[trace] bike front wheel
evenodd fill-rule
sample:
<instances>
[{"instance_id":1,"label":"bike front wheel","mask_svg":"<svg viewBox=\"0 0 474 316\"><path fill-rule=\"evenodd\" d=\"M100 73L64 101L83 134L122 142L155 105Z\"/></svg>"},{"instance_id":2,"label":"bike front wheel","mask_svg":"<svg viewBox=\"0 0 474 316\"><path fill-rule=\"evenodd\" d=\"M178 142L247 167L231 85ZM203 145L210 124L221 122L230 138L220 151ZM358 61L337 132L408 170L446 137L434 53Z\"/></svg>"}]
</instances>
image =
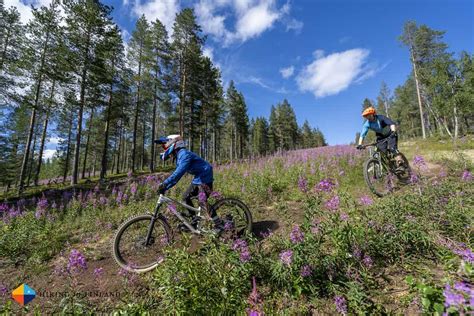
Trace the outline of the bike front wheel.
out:
<instances>
[{"instance_id":1,"label":"bike front wheel","mask_svg":"<svg viewBox=\"0 0 474 316\"><path fill-rule=\"evenodd\" d=\"M224 221L224 229L226 233L228 232L237 237L240 237L251 233L253 224L252 217L251 213L248 207L241 201L237 199L233 198L225 198L216 202L212 207L220 218Z\"/></svg>"},{"instance_id":2,"label":"bike front wheel","mask_svg":"<svg viewBox=\"0 0 474 316\"><path fill-rule=\"evenodd\" d=\"M372 158L364 162L364 177L367 184L370 190L376 195L380 197L384 196L391 192L394 188L393 177L391 173L387 169L378 159Z\"/></svg>"},{"instance_id":3,"label":"bike front wheel","mask_svg":"<svg viewBox=\"0 0 474 316\"><path fill-rule=\"evenodd\" d=\"M128 271L138 273L146 272L155 268L164 260L163 251L170 243L172 238L171 229L165 220L159 216L153 223L153 215L145 214L132 217L127 220L117 230L113 243L113 249L112 253L115 260L119 266Z\"/></svg>"}]
</instances>

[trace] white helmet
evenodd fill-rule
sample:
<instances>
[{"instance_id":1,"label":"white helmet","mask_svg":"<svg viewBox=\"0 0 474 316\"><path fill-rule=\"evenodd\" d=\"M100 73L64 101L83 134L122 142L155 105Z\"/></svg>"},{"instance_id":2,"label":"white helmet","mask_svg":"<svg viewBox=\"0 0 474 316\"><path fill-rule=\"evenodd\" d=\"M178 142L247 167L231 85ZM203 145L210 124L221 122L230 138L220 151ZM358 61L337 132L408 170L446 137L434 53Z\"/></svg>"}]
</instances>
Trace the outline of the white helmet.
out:
<instances>
[{"instance_id":1,"label":"white helmet","mask_svg":"<svg viewBox=\"0 0 474 316\"><path fill-rule=\"evenodd\" d=\"M185 143L182 138L181 135L177 134L172 134L174 135L169 135L165 137L161 137L155 141L156 143L161 144L165 152L161 154L161 159L163 160L167 160L173 152L177 150L179 148L183 148L185 147Z\"/></svg>"}]
</instances>

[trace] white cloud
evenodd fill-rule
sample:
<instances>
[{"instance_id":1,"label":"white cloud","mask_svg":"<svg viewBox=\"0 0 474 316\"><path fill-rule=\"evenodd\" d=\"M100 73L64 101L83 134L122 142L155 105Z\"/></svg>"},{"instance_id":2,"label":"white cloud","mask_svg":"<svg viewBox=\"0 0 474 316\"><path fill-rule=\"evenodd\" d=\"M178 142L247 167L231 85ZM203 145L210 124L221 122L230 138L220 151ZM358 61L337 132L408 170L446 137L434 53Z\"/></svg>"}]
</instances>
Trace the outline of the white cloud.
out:
<instances>
[{"instance_id":1,"label":"white cloud","mask_svg":"<svg viewBox=\"0 0 474 316\"><path fill-rule=\"evenodd\" d=\"M241 14L236 24L236 37L242 41L245 41L251 38L255 37L259 35L268 29L272 27L273 23L280 17L280 12L275 9L272 1L260 1L262 2L250 8Z\"/></svg>"},{"instance_id":2,"label":"white cloud","mask_svg":"<svg viewBox=\"0 0 474 316\"><path fill-rule=\"evenodd\" d=\"M318 98L336 94L348 88L353 83L359 83L372 76L383 68L376 68L376 64L368 64L367 60L370 50L357 48L324 56L323 55L315 56L315 60L310 64L306 66L296 78L298 86L301 91L307 91L311 92Z\"/></svg>"},{"instance_id":3,"label":"white cloud","mask_svg":"<svg viewBox=\"0 0 474 316\"><path fill-rule=\"evenodd\" d=\"M213 61L214 57L213 48L211 47L204 47L203 51L203 55L207 57Z\"/></svg>"},{"instance_id":4,"label":"white cloud","mask_svg":"<svg viewBox=\"0 0 474 316\"><path fill-rule=\"evenodd\" d=\"M220 4L209 0L202 0L195 5L195 11L199 24L201 25L204 32L218 37L223 37L227 31L224 23L225 19L225 15L214 15L216 8L224 3Z\"/></svg>"},{"instance_id":5,"label":"white cloud","mask_svg":"<svg viewBox=\"0 0 474 316\"><path fill-rule=\"evenodd\" d=\"M59 137L53 137L51 138L50 139L48 143L48 145L51 144L56 145L60 143L58 142L65 140Z\"/></svg>"},{"instance_id":6,"label":"white cloud","mask_svg":"<svg viewBox=\"0 0 474 316\"><path fill-rule=\"evenodd\" d=\"M8 8L12 6L16 7L18 11L20 14L20 19L22 23L27 23L31 18L32 20L33 16L31 6L37 7L44 6L48 6L51 2L51 0L32 0L34 1L29 0L25 1L17 0L5 0L4 3L4 8Z\"/></svg>"},{"instance_id":7,"label":"white cloud","mask_svg":"<svg viewBox=\"0 0 474 316\"><path fill-rule=\"evenodd\" d=\"M300 21L293 18L292 19L286 22L286 31L288 31L292 30L297 34L299 34L301 31L303 27L304 23L301 21Z\"/></svg>"},{"instance_id":8,"label":"white cloud","mask_svg":"<svg viewBox=\"0 0 474 316\"><path fill-rule=\"evenodd\" d=\"M55 155L56 151L56 149L47 149L43 151L42 159L44 160L49 159L50 159Z\"/></svg>"},{"instance_id":9,"label":"white cloud","mask_svg":"<svg viewBox=\"0 0 474 316\"><path fill-rule=\"evenodd\" d=\"M287 26L287 31L291 29L297 32L301 31L302 23L294 19L290 19L286 17L289 13L290 7L288 3L279 8L276 6L276 0L201 0L194 5L194 7L198 22L201 25L204 32L213 36L218 40L223 40L225 46L237 42L244 42L248 40L259 36L266 31L272 28L276 21L282 19ZM226 21L236 21L233 28L226 26Z\"/></svg>"},{"instance_id":10,"label":"white cloud","mask_svg":"<svg viewBox=\"0 0 474 316\"><path fill-rule=\"evenodd\" d=\"M291 67L283 68L279 70L283 78L287 79L288 78L292 76L294 72L294 66L289 66Z\"/></svg>"},{"instance_id":11,"label":"white cloud","mask_svg":"<svg viewBox=\"0 0 474 316\"><path fill-rule=\"evenodd\" d=\"M144 14L146 18L150 21L154 21L158 19L163 23L170 34L172 33L172 29L174 21L176 15L180 9L179 5L178 0L152 0L143 4L141 0L133 0L132 12L136 17L140 17Z\"/></svg>"},{"instance_id":12,"label":"white cloud","mask_svg":"<svg viewBox=\"0 0 474 316\"><path fill-rule=\"evenodd\" d=\"M325 52L323 51L325 50L318 49L313 52L313 57L317 59L318 59L323 57Z\"/></svg>"}]
</instances>

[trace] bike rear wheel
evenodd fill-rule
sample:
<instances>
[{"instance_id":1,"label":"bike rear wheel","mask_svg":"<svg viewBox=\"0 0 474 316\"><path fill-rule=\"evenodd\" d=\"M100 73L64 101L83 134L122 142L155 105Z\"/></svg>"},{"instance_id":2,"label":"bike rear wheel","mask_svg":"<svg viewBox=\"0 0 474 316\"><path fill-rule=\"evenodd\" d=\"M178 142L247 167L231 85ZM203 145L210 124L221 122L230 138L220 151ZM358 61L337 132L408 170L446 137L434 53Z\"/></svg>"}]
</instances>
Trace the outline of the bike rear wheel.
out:
<instances>
[{"instance_id":1,"label":"bike rear wheel","mask_svg":"<svg viewBox=\"0 0 474 316\"><path fill-rule=\"evenodd\" d=\"M130 218L121 225L116 232L113 244L113 256L118 265L124 269L131 272L140 273L150 271L159 265L163 260L163 249L170 243L172 238L171 229L164 219L160 217L155 220L151 231L151 235L147 242L147 238L148 232L152 223L152 215L145 214L136 216Z\"/></svg>"},{"instance_id":2,"label":"bike rear wheel","mask_svg":"<svg viewBox=\"0 0 474 316\"><path fill-rule=\"evenodd\" d=\"M399 154L403 160L404 164L403 163L404 170L401 172L397 174L396 174L399 181L403 184L407 184L411 181L410 180L412 172L411 168L407 159L403 153L402 155L401 151Z\"/></svg>"},{"instance_id":3,"label":"bike rear wheel","mask_svg":"<svg viewBox=\"0 0 474 316\"><path fill-rule=\"evenodd\" d=\"M252 233L252 228L253 222L251 213L248 207L241 201L237 199L233 198L225 198L218 201L210 207L215 210L217 214L224 222L224 227L225 233L229 233L234 236L239 237Z\"/></svg>"},{"instance_id":4,"label":"bike rear wheel","mask_svg":"<svg viewBox=\"0 0 474 316\"><path fill-rule=\"evenodd\" d=\"M364 178L370 190L376 195L380 197L384 196L391 192L394 186L393 183L393 177L391 173L387 169L378 159L372 158L364 162Z\"/></svg>"}]
</instances>

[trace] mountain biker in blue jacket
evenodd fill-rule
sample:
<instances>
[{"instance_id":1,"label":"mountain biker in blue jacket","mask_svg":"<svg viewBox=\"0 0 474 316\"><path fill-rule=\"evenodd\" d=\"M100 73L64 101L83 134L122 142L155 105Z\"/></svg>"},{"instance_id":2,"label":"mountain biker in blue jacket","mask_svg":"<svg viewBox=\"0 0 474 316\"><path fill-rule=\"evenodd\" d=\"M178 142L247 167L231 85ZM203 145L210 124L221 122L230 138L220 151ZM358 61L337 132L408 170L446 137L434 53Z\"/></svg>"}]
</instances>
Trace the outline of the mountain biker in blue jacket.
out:
<instances>
[{"instance_id":1,"label":"mountain biker in blue jacket","mask_svg":"<svg viewBox=\"0 0 474 316\"><path fill-rule=\"evenodd\" d=\"M170 135L165 137L161 137L154 142L161 145L165 151L161 155L161 159L164 161L172 157L176 164L176 169L166 180L161 183L158 189L159 194L163 194L174 186L181 179L184 174L188 173L194 176L194 178L182 197L184 202L189 205L193 206L192 198L201 194L208 198L212 191L213 183L213 170L210 163L185 148L185 143L180 135ZM216 233L222 231L223 227L223 223L214 210L210 210L210 215L214 223ZM192 225L196 225L198 219L193 211L189 211L193 218ZM208 209L207 204L202 202L200 197L199 202L201 207ZM186 229L185 224L180 227Z\"/></svg>"},{"instance_id":2,"label":"mountain biker in blue jacket","mask_svg":"<svg viewBox=\"0 0 474 316\"><path fill-rule=\"evenodd\" d=\"M357 149L363 149L362 143L367 134L369 130L373 130L376 133L377 141L387 138L387 141L377 145L379 150L385 153L388 151L392 153L396 162L398 168L404 163L403 159L399 153L398 148L398 139L396 127L396 124L391 120L385 116L376 113L376 109L372 107L368 107L363 111L362 115L366 120L363 125L363 127L359 139Z\"/></svg>"}]
</instances>

